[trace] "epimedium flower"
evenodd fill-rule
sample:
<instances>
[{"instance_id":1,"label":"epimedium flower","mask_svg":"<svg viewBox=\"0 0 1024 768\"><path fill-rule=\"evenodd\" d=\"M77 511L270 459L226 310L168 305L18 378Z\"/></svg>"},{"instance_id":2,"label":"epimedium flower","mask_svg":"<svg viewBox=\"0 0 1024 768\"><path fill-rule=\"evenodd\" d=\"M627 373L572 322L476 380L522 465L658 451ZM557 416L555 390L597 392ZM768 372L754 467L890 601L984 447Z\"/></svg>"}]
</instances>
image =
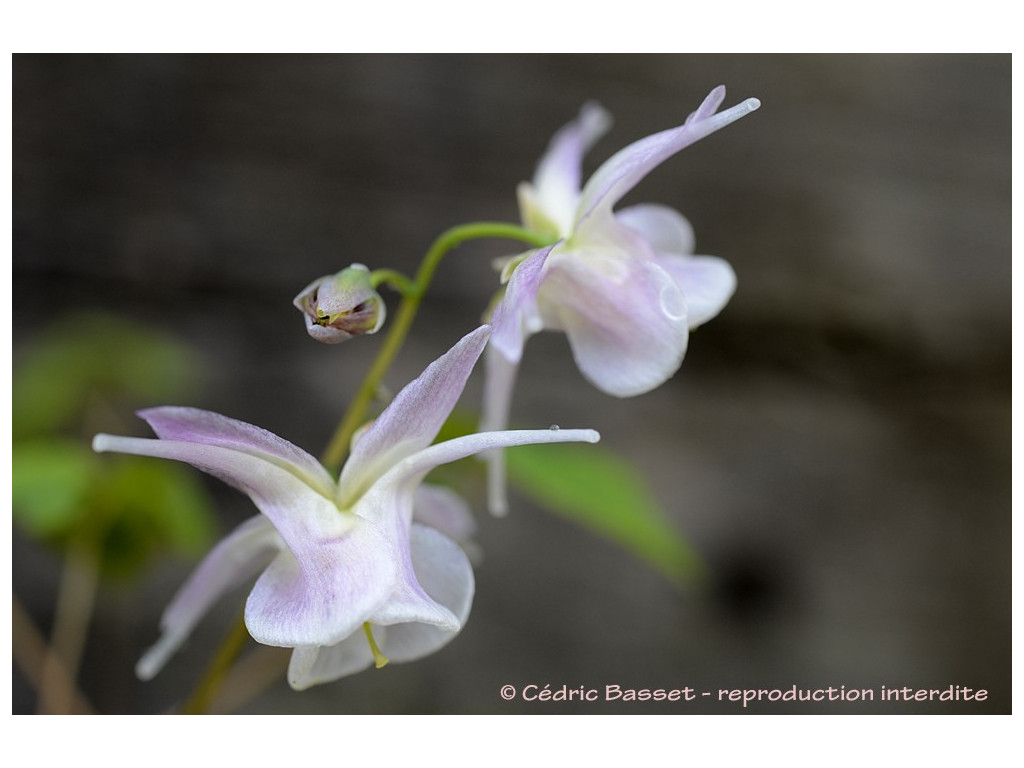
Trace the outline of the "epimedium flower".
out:
<instances>
[{"instance_id":1,"label":"epimedium flower","mask_svg":"<svg viewBox=\"0 0 1024 768\"><path fill-rule=\"evenodd\" d=\"M578 117L555 134L531 182L519 185L518 195L523 225L558 242L513 258L504 265L505 294L492 313L493 332L488 353L482 429L502 429L507 425L514 382L527 337L545 329L565 332L578 369L589 382L607 394L623 398L642 394L662 384L678 370L684 358L690 331L717 315L735 291L736 276L728 262L716 257L694 255L694 236L689 222L676 211L663 205L641 204L613 212L614 205L654 168L682 149L759 108L759 101L752 98L722 112L717 112L726 94L722 85L712 91L682 125L641 139L613 155L581 186L583 155L611 124L608 114L596 104L585 104ZM500 451L489 453L492 512L505 512L503 465Z\"/></svg>"},{"instance_id":2,"label":"epimedium flower","mask_svg":"<svg viewBox=\"0 0 1024 768\"><path fill-rule=\"evenodd\" d=\"M214 602L227 591L259 574L245 604L245 622L251 636L262 644L293 648L288 677L295 690L333 680L384 660L411 661L439 649L457 633L468 616L474 589L472 567L454 539L468 534L464 505L453 493L421 485L424 476L436 466L488 450L524 444L575 441L596 442L600 437L592 430L533 430L478 433L430 445L454 406L489 337L488 325L472 331L403 390L355 443L337 482L310 454L266 430L210 412L191 408L163 407L139 412L157 435L156 439L96 435L93 449L180 460L221 479L248 495L261 513L236 528L211 551L170 603L161 620L161 639L141 658L136 671L145 680L158 673ZM414 521L414 507L419 507L433 528Z\"/></svg>"},{"instance_id":3,"label":"epimedium flower","mask_svg":"<svg viewBox=\"0 0 1024 768\"><path fill-rule=\"evenodd\" d=\"M313 281L296 296L292 303L303 313L308 333L315 339L328 344L336 344L356 336L376 333L382 326L386 317L386 305L373 286L369 269L364 265L355 263L333 275L324 276Z\"/></svg>"}]
</instances>

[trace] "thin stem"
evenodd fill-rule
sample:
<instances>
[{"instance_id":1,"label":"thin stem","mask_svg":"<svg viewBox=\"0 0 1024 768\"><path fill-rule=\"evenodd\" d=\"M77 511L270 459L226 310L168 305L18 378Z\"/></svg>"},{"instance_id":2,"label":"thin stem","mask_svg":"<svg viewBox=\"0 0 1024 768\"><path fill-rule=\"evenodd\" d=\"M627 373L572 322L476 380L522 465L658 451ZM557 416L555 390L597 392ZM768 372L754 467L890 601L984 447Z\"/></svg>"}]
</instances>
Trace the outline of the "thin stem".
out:
<instances>
[{"instance_id":1,"label":"thin stem","mask_svg":"<svg viewBox=\"0 0 1024 768\"><path fill-rule=\"evenodd\" d=\"M183 709L183 714L202 714L207 712L215 693L244 647L249 637L244 621L244 614L240 614L234 621L217 654L207 668L201 680Z\"/></svg>"},{"instance_id":2,"label":"thin stem","mask_svg":"<svg viewBox=\"0 0 1024 768\"><path fill-rule=\"evenodd\" d=\"M370 277L371 287L376 288L385 283L404 296L415 292L417 288L415 281L403 274L395 270L389 269L379 269L372 272Z\"/></svg>"},{"instance_id":3,"label":"thin stem","mask_svg":"<svg viewBox=\"0 0 1024 768\"><path fill-rule=\"evenodd\" d=\"M480 222L453 227L440 235L425 256L415 277L413 290L406 293L377 356L334 434L323 456L323 463L330 470L338 472L346 457L353 434L366 420L366 413L379 386L401 348L441 259L449 250L468 240L482 238L505 238L518 240L539 248L549 243L549 239L516 225L494 222Z\"/></svg>"},{"instance_id":4,"label":"thin stem","mask_svg":"<svg viewBox=\"0 0 1024 768\"><path fill-rule=\"evenodd\" d=\"M42 687L44 665L48 663L48 650L45 639L16 595L12 593L12 649L13 659L31 685L38 690ZM81 692L75 688L74 680L69 679L62 663L57 660L58 667L51 667L49 674L54 675L58 669L64 678L60 685L65 689L72 692L72 705L69 711L72 714L95 714L95 710Z\"/></svg>"},{"instance_id":5,"label":"thin stem","mask_svg":"<svg viewBox=\"0 0 1024 768\"><path fill-rule=\"evenodd\" d=\"M91 541L75 540L70 543L67 551L58 594L51 643L42 668L39 694L38 711L43 714L68 714L72 712L76 698L75 684L82 657L99 581L99 566Z\"/></svg>"}]
</instances>

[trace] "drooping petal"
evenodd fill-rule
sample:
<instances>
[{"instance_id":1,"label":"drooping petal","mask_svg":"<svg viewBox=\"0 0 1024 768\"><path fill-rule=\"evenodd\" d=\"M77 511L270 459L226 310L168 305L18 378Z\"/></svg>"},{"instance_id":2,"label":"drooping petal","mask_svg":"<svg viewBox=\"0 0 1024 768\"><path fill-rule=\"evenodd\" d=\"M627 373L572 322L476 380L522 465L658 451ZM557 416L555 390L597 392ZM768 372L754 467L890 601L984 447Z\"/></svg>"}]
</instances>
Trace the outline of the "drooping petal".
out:
<instances>
[{"instance_id":1,"label":"drooping petal","mask_svg":"<svg viewBox=\"0 0 1024 768\"><path fill-rule=\"evenodd\" d=\"M208 411L192 408L168 406L148 409L138 413L161 439L219 446L255 456L295 474L320 493L328 497L332 495L334 483L327 471L314 457L295 445L262 428Z\"/></svg>"},{"instance_id":2,"label":"drooping petal","mask_svg":"<svg viewBox=\"0 0 1024 768\"><path fill-rule=\"evenodd\" d=\"M688 338L687 307L684 295L672 277L650 259L624 257L620 251L592 248L566 252L551 260L538 300L547 327L563 329L566 333L577 365L586 378L605 393L620 397L638 395L657 387L673 375L683 360Z\"/></svg>"},{"instance_id":3,"label":"drooping petal","mask_svg":"<svg viewBox=\"0 0 1024 768\"><path fill-rule=\"evenodd\" d=\"M377 521L395 549L397 574L393 588L386 601L377 608L367 619L374 625L385 625L410 622L416 622L433 625L454 631L459 627L458 620L449 609L433 600L418 581L412 561L410 534L413 496L420 477L407 479L392 486L386 484L384 492L378 495L371 492L356 505L358 515ZM458 557L466 559L460 549Z\"/></svg>"},{"instance_id":4,"label":"drooping petal","mask_svg":"<svg viewBox=\"0 0 1024 768\"><path fill-rule=\"evenodd\" d=\"M415 489L413 504L413 521L425 525L438 531L456 542L465 542L472 538L476 531L476 523L466 501L456 492L446 487L427 484L422 484Z\"/></svg>"},{"instance_id":5,"label":"drooping petal","mask_svg":"<svg viewBox=\"0 0 1024 768\"><path fill-rule=\"evenodd\" d=\"M694 251L695 238L692 226L684 216L670 207L654 204L639 204L618 210L615 214L615 219L642 235L656 251L667 254L691 255Z\"/></svg>"},{"instance_id":6,"label":"drooping petal","mask_svg":"<svg viewBox=\"0 0 1024 768\"><path fill-rule=\"evenodd\" d=\"M412 561L417 579L430 597L453 614L460 629L470 614L475 585L472 567L460 548L452 541L436 531L426 527L414 524L410 532ZM451 640L458 631L420 623L402 623L383 627L380 642L382 651L392 662L412 661L434 652Z\"/></svg>"},{"instance_id":7,"label":"drooping petal","mask_svg":"<svg viewBox=\"0 0 1024 768\"><path fill-rule=\"evenodd\" d=\"M757 109L761 105L757 99L749 99L721 113L713 113L725 96L724 86L718 86L683 125L646 137L624 148L607 160L588 180L582 191L575 218L577 226L598 209L608 210L652 170L675 153Z\"/></svg>"},{"instance_id":8,"label":"drooping petal","mask_svg":"<svg viewBox=\"0 0 1024 768\"><path fill-rule=\"evenodd\" d=\"M665 206L644 204L625 208L615 213L615 220L644 236L656 251L655 261L672 276L682 290L687 302L689 329L693 329L716 316L728 302L736 288L736 274L725 260L711 256L693 256L694 240L692 226L681 214Z\"/></svg>"},{"instance_id":9,"label":"drooping petal","mask_svg":"<svg viewBox=\"0 0 1024 768\"><path fill-rule=\"evenodd\" d=\"M160 623L162 634L158 642L143 655L136 667L136 675L143 680L150 680L163 668L169 657L179 649L203 616L220 597L254 576L273 559L274 555L285 546L268 518L258 515L243 523L213 548L177 593L163 613Z\"/></svg>"},{"instance_id":10,"label":"drooping petal","mask_svg":"<svg viewBox=\"0 0 1024 768\"><path fill-rule=\"evenodd\" d=\"M359 628L388 598L395 586L397 573L396 554L392 544L376 525L364 520L356 520L352 527L340 534L322 536L299 551L285 550L278 555L257 581L246 603L245 616L247 628L255 640L268 645L288 647L335 644Z\"/></svg>"},{"instance_id":11,"label":"drooping petal","mask_svg":"<svg viewBox=\"0 0 1024 768\"><path fill-rule=\"evenodd\" d=\"M689 328L693 329L716 316L726 305L736 289L737 280L734 270L724 259L712 256L687 256L665 255L657 259L658 264L670 274L682 290L687 302Z\"/></svg>"},{"instance_id":12,"label":"drooping petal","mask_svg":"<svg viewBox=\"0 0 1024 768\"><path fill-rule=\"evenodd\" d=\"M417 577L431 598L449 610L461 626L469 616L474 588L472 569L453 543L437 532L414 524L410 533L412 561ZM357 631L333 646L322 647L310 646L296 648L292 655L288 673L289 683L294 690L303 690L314 685L333 681L372 666L374 659L367 639L362 631ZM458 630L442 629L435 626L413 622L386 626L373 625L372 631L384 655L392 662L412 661L436 651L456 636Z\"/></svg>"},{"instance_id":13,"label":"drooping petal","mask_svg":"<svg viewBox=\"0 0 1024 768\"><path fill-rule=\"evenodd\" d=\"M429 445L434 439L461 395L469 376L487 341L491 330L489 326L481 326L467 335L446 353L435 361L416 379L405 387L355 444L339 479L339 503L344 508L350 506L387 469L402 459Z\"/></svg>"},{"instance_id":14,"label":"drooping petal","mask_svg":"<svg viewBox=\"0 0 1024 768\"><path fill-rule=\"evenodd\" d=\"M542 282L545 263L554 246L549 246L533 252L516 267L506 286L505 295L494 311L491 321L492 328L491 345L500 351L507 360L517 364L521 358L526 338L542 329L543 325L536 303L537 292Z\"/></svg>"},{"instance_id":15,"label":"drooping petal","mask_svg":"<svg viewBox=\"0 0 1024 768\"><path fill-rule=\"evenodd\" d=\"M340 642L331 646L305 646L295 648L291 656L287 676L289 685L293 690L301 691L317 685L331 682L368 668L374 664L374 658L367 639L361 630L358 630Z\"/></svg>"},{"instance_id":16,"label":"drooping petal","mask_svg":"<svg viewBox=\"0 0 1024 768\"><path fill-rule=\"evenodd\" d=\"M483 413L480 427L480 431L496 431L505 429L508 425L512 396L519 364L512 362L491 344L485 354L485 380L482 409ZM502 516L506 514L508 509L506 486L506 471L503 450L485 452L481 457L487 463L488 477L488 508L493 515Z\"/></svg>"},{"instance_id":17,"label":"drooping petal","mask_svg":"<svg viewBox=\"0 0 1024 768\"><path fill-rule=\"evenodd\" d=\"M535 232L546 232L556 237L563 237L571 232L581 185L582 162L584 154L607 130L611 123L610 113L591 101L583 106L577 118L559 130L553 137L535 172L532 184L521 184L518 190L521 215L525 226Z\"/></svg>"}]
</instances>

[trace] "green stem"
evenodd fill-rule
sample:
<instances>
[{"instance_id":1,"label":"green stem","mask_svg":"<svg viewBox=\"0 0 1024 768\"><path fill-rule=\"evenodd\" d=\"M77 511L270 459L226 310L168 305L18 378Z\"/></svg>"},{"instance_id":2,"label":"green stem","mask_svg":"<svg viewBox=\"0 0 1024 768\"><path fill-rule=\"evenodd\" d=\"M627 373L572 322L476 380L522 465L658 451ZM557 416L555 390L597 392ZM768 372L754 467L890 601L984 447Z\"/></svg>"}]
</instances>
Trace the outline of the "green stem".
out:
<instances>
[{"instance_id":1,"label":"green stem","mask_svg":"<svg viewBox=\"0 0 1024 768\"><path fill-rule=\"evenodd\" d=\"M401 348L442 257L450 250L467 240L483 238L503 238L519 240L535 247L551 244L549 239L516 225L496 222L479 222L454 227L441 234L435 241L421 263L410 290L406 291L393 321L389 325L388 333L376 358L329 443L322 460L327 469L338 472L347 455L352 437L358 428L365 422L367 410L380 384Z\"/></svg>"},{"instance_id":2,"label":"green stem","mask_svg":"<svg viewBox=\"0 0 1024 768\"><path fill-rule=\"evenodd\" d=\"M240 614L232 624L219 649L183 709L183 714L203 714L208 712L215 693L244 647L249 637L244 620L244 614Z\"/></svg>"},{"instance_id":3,"label":"green stem","mask_svg":"<svg viewBox=\"0 0 1024 768\"><path fill-rule=\"evenodd\" d=\"M376 289L381 285L385 283L404 296L416 292L417 288L415 281L409 278L405 275L395 270L389 269L379 269L372 272L370 278L372 287Z\"/></svg>"}]
</instances>

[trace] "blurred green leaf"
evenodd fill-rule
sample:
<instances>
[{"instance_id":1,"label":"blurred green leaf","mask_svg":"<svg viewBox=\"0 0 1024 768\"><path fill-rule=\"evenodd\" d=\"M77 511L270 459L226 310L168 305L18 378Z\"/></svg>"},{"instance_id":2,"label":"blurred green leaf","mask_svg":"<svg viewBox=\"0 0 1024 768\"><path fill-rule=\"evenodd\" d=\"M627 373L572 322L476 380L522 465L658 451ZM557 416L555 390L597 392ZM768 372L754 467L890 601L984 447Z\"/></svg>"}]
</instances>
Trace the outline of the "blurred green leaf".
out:
<instances>
[{"instance_id":1,"label":"blurred green leaf","mask_svg":"<svg viewBox=\"0 0 1024 768\"><path fill-rule=\"evenodd\" d=\"M629 462L596 445L552 444L515 447L506 451L509 482L525 495L554 512L605 537L644 560L676 584L682 584L699 575L703 565L689 545L672 526L657 501L652 497L643 478Z\"/></svg>"},{"instance_id":2,"label":"blurred green leaf","mask_svg":"<svg viewBox=\"0 0 1024 768\"><path fill-rule=\"evenodd\" d=\"M180 397L194 377L198 362L195 354L180 342L144 326L107 315L83 315L56 323L33 340L16 358L13 386L13 433L15 440L73 428L97 400L125 400L142 405Z\"/></svg>"},{"instance_id":3,"label":"blurred green leaf","mask_svg":"<svg viewBox=\"0 0 1024 768\"><path fill-rule=\"evenodd\" d=\"M643 476L630 462L600 445L566 443L512 447L505 451L509 484L541 506L612 541L646 562L674 583L681 586L703 575L704 563L688 543L673 527L660 505L651 493ZM478 419L457 409L442 428L437 441L449 440L476 431ZM456 486L454 474L460 473L463 484L468 475L479 476L483 465L475 456L458 462L436 470L430 477L441 477Z\"/></svg>"},{"instance_id":4,"label":"blurred green leaf","mask_svg":"<svg viewBox=\"0 0 1024 768\"><path fill-rule=\"evenodd\" d=\"M12 501L14 521L30 535L44 539L66 535L80 523L86 508L87 498L98 469L98 458L87 445L60 439L41 439L14 445L12 453Z\"/></svg>"},{"instance_id":5,"label":"blurred green leaf","mask_svg":"<svg viewBox=\"0 0 1024 768\"><path fill-rule=\"evenodd\" d=\"M106 517L107 523L101 535L103 568L113 575L126 576L145 565L152 556L164 552L191 557L203 551L214 538L213 512L204 488L195 473L184 467L132 457L111 457L110 465L101 490L96 500L96 511Z\"/></svg>"}]
</instances>

